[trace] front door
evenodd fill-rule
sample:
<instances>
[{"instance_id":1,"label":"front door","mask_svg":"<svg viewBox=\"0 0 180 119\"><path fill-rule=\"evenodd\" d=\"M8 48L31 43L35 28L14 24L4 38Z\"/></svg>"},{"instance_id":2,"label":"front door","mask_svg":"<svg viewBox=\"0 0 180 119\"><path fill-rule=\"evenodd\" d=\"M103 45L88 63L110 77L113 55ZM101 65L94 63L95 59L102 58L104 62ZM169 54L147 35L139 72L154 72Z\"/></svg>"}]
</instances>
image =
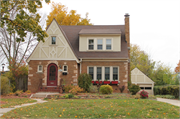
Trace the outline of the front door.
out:
<instances>
[{"instance_id":1,"label":"front door","mask_svg":"<svg viewBox=\"0 0 180 119\"><path fill-rule=\"evenodd\" d=\"M53 64L49 64L47 74L47 86L57 86L57 74L58 70L57 65L52 63Z\"/></svg>"}]
</instances>

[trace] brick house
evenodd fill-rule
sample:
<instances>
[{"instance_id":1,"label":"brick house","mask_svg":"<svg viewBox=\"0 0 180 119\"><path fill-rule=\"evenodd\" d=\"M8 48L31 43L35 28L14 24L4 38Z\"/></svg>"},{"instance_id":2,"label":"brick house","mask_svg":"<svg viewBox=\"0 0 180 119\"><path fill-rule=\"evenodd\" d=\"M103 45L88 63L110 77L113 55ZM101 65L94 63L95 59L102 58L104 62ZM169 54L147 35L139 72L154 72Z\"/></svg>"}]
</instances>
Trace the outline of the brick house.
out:
<instances>
[{"instance_id":1,"label":"brick house","mask_svg":"<svg viewBox=\"0 0 180 119\"><path fill-rule=\"evenodd\" d=\"M58 90L62 82L59 80L61 79L65 80L65 85L70 84L77 85L77 81L79 73L87 73L91 75L93 79L92 82L98 79L104 81L111 82L110 84L113 88L114 92L119 92L118 85L125 85L125 92L127 92L128 81L130 81L130 65L129 61L130 55L130 49L129 26L129 15L125 13L125 25L101 25L79 26L62 26L57 23L55 19L52 22L47 28L47 32L49 36L45 38L45 42L39 42L38 44L27 60L29 66L28 79L28 88L31 92L46 91L54 91Z\"/></svg>"}]
</instances>

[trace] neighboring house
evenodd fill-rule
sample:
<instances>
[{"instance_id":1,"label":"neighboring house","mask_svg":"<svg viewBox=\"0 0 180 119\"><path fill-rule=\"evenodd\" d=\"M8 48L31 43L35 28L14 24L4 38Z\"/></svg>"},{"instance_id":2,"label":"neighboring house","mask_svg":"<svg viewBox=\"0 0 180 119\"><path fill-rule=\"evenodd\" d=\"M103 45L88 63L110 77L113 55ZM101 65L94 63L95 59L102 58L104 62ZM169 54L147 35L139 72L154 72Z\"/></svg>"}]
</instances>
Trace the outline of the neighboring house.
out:
<instances>
[{"instance_id":1,"label":"neighboring house","mask_svg":"<svg viewBox=\"0 0 180 119\"><path fill-rule=\"evenodd\" d=\"M138 86L142 89L140 90L145 90L146 91L150 94L153 95L154 94L153 91L154 86L154 82L142 72L137 68L134 68L131 72L131 80L132 84L140 85Z\"/></svg>"},{"instance_id":2,"label":"neighboring house","mask_svg":"<svg viewBox=\"0 0 180 119\"><path fill-rule=\"evenodd\" d=\"M125 92L127 92L128 81L130 76L130 65L129 61L130 53L129 23L129 16L127 13L125 16L125 25L100 25L78 26L62 26L57 23L55 19L52 22L47 28L47 33L49 36L45 38L45 42L39 42L34 50L27 60L29 66L28 81L28 89L33 92L42 91L55 91L59 89L60 85L62 85L60 79L64 79L67 86L69 84L78 85L78 77L80 73L89 73L92 77L93 81L97 81L97 79L104 81L105 79L112 82L114 80L120 83L112 85L114 92L120 92L117 85L125 85Z\"/></svg>"}]
</instances>

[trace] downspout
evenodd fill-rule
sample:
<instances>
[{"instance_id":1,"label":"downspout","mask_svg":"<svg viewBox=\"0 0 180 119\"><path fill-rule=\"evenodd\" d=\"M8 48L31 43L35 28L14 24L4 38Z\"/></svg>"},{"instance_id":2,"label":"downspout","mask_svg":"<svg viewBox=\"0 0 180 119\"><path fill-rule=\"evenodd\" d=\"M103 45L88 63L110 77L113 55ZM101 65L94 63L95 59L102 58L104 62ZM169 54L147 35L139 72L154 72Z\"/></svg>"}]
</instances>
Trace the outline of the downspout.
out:
<instances>
[{"instance_id":1,"label":"downspout","mask_svg":"<svg viewBox=\"0 0 180 119\"><path fill-rule=\"evenodd\" d=\"M81 65L82 59L81 57L79 62L80 64L80 75L81 73L81 68L82 70Z\"/></svg>"}]
</instances>

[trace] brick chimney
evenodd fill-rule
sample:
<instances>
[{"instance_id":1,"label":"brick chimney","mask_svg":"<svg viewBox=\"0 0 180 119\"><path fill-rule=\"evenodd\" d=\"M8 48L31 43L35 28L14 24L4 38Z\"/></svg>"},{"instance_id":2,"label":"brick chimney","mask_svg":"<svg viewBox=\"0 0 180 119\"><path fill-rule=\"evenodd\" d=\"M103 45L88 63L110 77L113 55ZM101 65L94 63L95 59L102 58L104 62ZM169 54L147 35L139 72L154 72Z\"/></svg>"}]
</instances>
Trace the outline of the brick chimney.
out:
<instances>
[{"instance_id":1,"label":"brick chimney","mask_svg":"<svg viewBox=\"0 0 180 119\"><path fill-rule=\"evenodd\" d=\"M130 68L130 38L129 25L129 16L131 16L127 13L123 16L125 16L125 38L127 42L128 54L129 59L128 62L129 60L128 65L128 81L131 81L130 76L131 75Z\"/></svg>"}]
</instances>

